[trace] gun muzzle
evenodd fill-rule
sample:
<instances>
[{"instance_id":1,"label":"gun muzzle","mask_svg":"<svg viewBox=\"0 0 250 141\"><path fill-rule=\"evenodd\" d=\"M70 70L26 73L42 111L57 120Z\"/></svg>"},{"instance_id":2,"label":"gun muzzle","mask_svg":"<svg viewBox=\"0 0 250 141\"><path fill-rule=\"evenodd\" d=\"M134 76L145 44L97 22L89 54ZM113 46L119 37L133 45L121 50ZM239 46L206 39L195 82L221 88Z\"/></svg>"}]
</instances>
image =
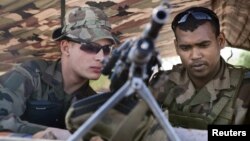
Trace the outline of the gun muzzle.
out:
<instances>
[{"instance_id":1,"label":"gun muzzle","mask_svg":"<svg viewBox=\"0 0 250 141\"><path fill-rule=\"evenodd\" d=\"M163 25L167 22L167 17L168 19L169 12L166 7L165 7L161 5L162 6L159 6L153 9L152 18L151 23L150 23L146 26L144 34L143 33L144 38L149 38L153 39L153 40L157 38L159 32Z\"/></svg>"}]
</instances>

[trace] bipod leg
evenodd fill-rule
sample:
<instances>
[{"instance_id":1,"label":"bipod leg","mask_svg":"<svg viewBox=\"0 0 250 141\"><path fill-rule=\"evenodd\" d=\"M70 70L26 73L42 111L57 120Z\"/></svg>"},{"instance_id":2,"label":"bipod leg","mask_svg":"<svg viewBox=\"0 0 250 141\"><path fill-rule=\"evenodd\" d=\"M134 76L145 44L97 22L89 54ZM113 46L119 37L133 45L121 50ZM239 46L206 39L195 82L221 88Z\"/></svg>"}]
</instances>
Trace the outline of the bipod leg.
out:
<instances>
[{"instance_id":1,"label":"bipod leg","mask_svg":"<svg viewBox=\"0 0 250 141\"><path fill-rule=\"evenodd\" d=\"M132 81L132 86L134 86L136 90L137 94L138 92L139 94L143 100L147 103L154 115L157 119L160 124L164 130L167 136L170 140L171 141L180 141L180 140L171 124L170 124L165 115L160 108L157 103L155 99L152 95L151 93L145 84L142 79L138 78L133 78Z\"/></svg>"}]
</instances>

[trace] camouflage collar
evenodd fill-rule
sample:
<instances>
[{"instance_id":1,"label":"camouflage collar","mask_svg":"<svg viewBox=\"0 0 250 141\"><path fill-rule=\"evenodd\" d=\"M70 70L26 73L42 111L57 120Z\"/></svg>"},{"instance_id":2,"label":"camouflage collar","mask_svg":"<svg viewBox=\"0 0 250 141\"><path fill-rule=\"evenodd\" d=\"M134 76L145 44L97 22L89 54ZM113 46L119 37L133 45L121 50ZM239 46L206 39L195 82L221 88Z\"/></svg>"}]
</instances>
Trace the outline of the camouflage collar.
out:
<instances>
[{"instance_id":1,"label":"camouflage collar","mask_svg":"<svg viewBox=\"0 0 250 141\"><path fill-rule=\"evenodd\" d=\"M57 85L61 85L63 84L63 80L61 70L61 60L59 59L56 61L51 63L44 72L43 75L43 79L49 84L54 86Z\"/></svg>"}]
</instances>

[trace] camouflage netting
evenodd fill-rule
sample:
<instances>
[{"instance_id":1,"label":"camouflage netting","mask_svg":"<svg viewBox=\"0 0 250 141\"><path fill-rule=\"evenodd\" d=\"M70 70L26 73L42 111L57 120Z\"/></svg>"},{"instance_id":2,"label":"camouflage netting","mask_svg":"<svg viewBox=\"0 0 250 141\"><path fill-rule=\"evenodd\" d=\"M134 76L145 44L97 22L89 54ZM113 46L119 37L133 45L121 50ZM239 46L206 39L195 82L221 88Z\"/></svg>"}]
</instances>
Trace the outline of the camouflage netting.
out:
<instances>
[{"instance_id":1,"label":"camouflage netting","mask_svg":"<svg viewBox=\"0 0 250 141\"><path fill-rule=\"evenodd\" d=\"M18 63L37 57L52 60L58 58L60 54L57 47L57 43L51 39L51 34L54 29L60 27L61 21L61 0L0 0L0 57L0 72L6 71ZM194 1L186 0L169 0L172 7L172 11L168 22L161 31L161 35L158 39L157 43L157 47L162 57L171 56L176 55L173 45L173 34L170 28L170 22L175 14L191 5L202 6L208 7L216 11L221 19L222 29L226 36L228 45L249 50L250 50L250 0L226 0L198 0ZM138 36L140 35L145 26L150 20L152 9L160 3L160 0L81 0L66 0L66 9L79 6L79 5L94 6L103 9L108 15L113 28L113 32L123 41L127 38Z\"/></svg>"}]
</instances>

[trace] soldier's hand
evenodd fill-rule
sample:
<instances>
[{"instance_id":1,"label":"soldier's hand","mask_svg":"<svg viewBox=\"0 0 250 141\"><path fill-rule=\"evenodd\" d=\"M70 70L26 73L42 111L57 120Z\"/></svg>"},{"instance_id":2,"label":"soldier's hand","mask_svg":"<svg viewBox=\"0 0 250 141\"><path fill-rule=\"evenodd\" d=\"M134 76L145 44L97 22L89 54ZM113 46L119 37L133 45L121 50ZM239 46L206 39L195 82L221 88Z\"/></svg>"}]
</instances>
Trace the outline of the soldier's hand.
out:
<instances>
[{"instance_id":1,"label":"soldier's hand","mask_svg":"<svg viewBox=\"0 0 250 141\"><path fill-rule=\"evenodd\" d=\"M71 134L68 130L56 128L48 127L50 128L48 128L45 130L39 132L33 135L33 138L37 138L35 139L39 138L42 139L40 138L47 139L54 139L63 140L67 140L71 135Z\"/></svg>"}]
</instances>

